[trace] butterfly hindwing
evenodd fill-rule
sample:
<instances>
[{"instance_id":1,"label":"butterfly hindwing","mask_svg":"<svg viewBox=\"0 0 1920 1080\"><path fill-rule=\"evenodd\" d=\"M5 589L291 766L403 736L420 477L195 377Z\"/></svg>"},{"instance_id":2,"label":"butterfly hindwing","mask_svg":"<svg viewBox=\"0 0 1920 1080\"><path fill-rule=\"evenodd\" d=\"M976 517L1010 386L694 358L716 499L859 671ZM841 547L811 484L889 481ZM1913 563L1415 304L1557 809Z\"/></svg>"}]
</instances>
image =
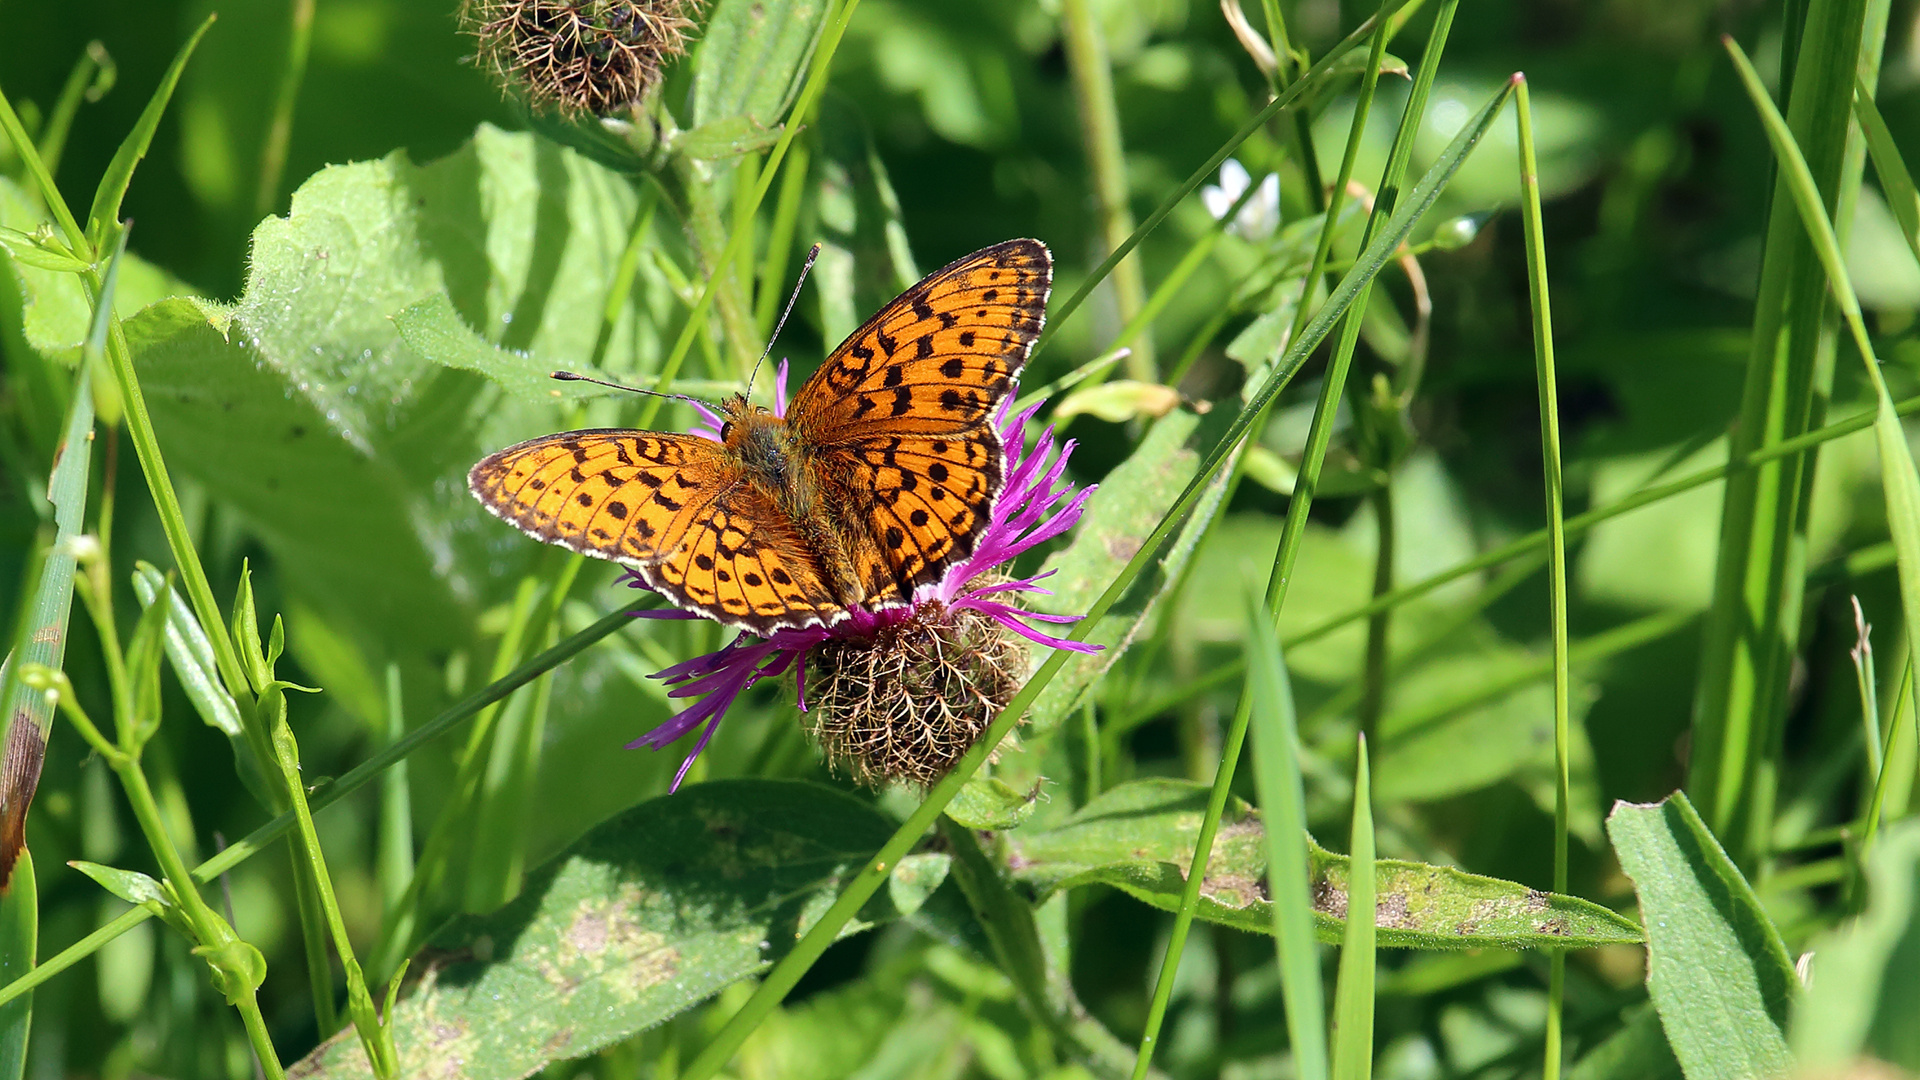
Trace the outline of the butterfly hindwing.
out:
<instances>
[{"instance_id":1,"label":"butterfly hindwing","mask_svg":"<svg viewBox=\"0 0 1920 1080\"><path fill-rule=\"evenodd\" d=\"M843 482L847 488L870 493L863 502L873 546L853 551L857 572L872 593L907 599L915 586L937 579L945 568L971 554L1002 484L1003 453L997 432L989 423L954 435L895 435L868 439L846 446L850 468Z\"/></svg>"},{"instance_id":2,"label":"butterfly hindwing","mask_svg":"<svg viewBox=\"0 0 1920 1080\"><path fill-rule=\"evenodd\" d=\"M841 344L795 395L787 419L808 443L827 448L863 437L907 432L953 434L990 421L994 408L1011 391L1042 326L1051 280L1051 255L1041 242L1020 238L986 248L934 272L880 310Z\"/></svg>"},{"instance_id":3,"label":"butterfly hindwing","mask_svg":"<svg viewBox=\"0 0 1920 1080\"><path fill-rule=\"evenodd\" d=\"M649 584L709 618L765 635L778 628L802 626L832 620L844 610L821 579L807 544L782 511L753 484L741 483L724 492L691 527L683 543L666 558L639 571Z\"/></svg>"}]
</instances>

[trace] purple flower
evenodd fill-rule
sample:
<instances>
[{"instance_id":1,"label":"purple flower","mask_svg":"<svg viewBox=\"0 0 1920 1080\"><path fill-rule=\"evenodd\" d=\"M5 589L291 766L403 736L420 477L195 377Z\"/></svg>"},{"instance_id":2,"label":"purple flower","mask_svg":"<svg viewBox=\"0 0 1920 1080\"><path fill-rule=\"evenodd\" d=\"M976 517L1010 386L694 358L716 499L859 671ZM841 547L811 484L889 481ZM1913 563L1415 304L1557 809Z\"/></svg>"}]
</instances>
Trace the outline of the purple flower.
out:
<instances>
[{"instance_id":1,"label":"purple flower","mask_svg":"<svg viewBox=\"0 0 1920 1080\"><path fill-rule=\"evenodd\" d=\"M799 710L808 711L805 675L808 652L828 642L873 640L916 620L951 618L951 613L971 612L1021 637L1055 649L1092 653L1100 648L1051 635L1028 623L1071 623L1078 617L1025 611L1005 601L1008 595L1021 592L1046 593L1037 583L1052 573L1006 579L999 569L1027 551L1068 531L1079 519L1093 488L1077 491L1062 478L1075 442L1057 443L1050 427L1029 447L1024 426L1039 408L1039 403L1017 412L1005 407L998 422L1007 456L1002 488L970 556L952 565L940 579L919 587L910 602L853 608L831 625L778 630L765 640L744 632L721 649L668 668L654 675L673 687L669 696L700 700L628 745L661 749L700 727L700 737L672 781L675 790L713 735L721 718L740 694L762 680L793 673ZM718 441L721 418L703 409L705 422L690 430ZM785 415L787 365L781 362L776 383L776 415ZM652 618L698 618L692 612L664 610L639 613ZM648 587L630 571L626 579L631 587Z\"/></svg>"}]
</instances>

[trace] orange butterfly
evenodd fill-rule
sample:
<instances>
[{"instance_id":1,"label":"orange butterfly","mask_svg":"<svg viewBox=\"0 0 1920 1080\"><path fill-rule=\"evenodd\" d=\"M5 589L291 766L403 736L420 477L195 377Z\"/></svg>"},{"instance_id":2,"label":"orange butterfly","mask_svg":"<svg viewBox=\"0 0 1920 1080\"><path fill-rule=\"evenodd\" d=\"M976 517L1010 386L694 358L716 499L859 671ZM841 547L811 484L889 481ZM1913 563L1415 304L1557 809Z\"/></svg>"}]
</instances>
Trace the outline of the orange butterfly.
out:
<instances>
[{"instance_id":1,"label":"orange butterfly","mask_svg":"<svg viewBox=\"0 0 1920 1080\"><path fill-rule=\"evenodd\" d=\"M1038 241L1020 238L988 247L936 271L885 306L835 349L797 392L784 418L737 395L725 402L721 442L683 433L591 428L535 438L486 457L469 472L469 489L491 512L537 539L628 566L679 606L756 634L837 621L853 605L910 601L914 590L969 554L1001 488L1004 453L993 415L1012 390L1042 325L1051 281L1051 253Z\"/></svg>"}]
</instances>

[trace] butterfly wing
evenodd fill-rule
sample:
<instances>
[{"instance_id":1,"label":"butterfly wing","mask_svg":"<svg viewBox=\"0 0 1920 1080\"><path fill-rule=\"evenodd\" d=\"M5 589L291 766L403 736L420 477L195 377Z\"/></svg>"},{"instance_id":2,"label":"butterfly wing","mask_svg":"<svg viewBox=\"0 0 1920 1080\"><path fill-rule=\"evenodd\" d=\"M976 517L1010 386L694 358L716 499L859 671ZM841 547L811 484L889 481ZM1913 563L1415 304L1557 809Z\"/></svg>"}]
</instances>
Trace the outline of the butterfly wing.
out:
<instances>
[{"instance_id":1,"label":"butterfly wing","mask_svg":"<svg viewBox=\"0 0 1920 1080\"><path fill-rule=\"evenodd\" d=\"M995 405L1012 389L1042 326L1051 280L1051 254L1039 241L1017 238L968 255L931 274L884 307L844 341L796 393L786 417L809 445L824 447L906 432L933 434L960 432L989 421Z\"/></svg>"},{"instance_id":2,"label":"butterfly wing","mask_svg":"<svg viewBox=\"0 0 1920 1080\"><path fill-rule=\"evenodd\" d=\"M843 611L823 581L811 551L786 516L750 483L726 446L691 435L614 429L586 429L536 438L488 456L470 470L469 489L491 512L535 538L582 554L632 566L648 584L684 607L720 622L759 633L829 620Z\"/></svg>"},{"instance_id":3,"label":"butterfly wing","mask_svg":"<svg viewBox=\"0 0 1920 1080\"><path fill-rule=\"evenodd\" d=\"M907 598L915 586L935 579L947 566L969 554L1000 490L1004 453L993 417L1013 388L1042 325L1051 281L1051 255L1041 242L1021 238L983 249L933 273L878 312L836 349L796 394L786 418L811 451L822 482L838 505L852 507L866 524L872 543L852 546L857 572L874 598Z\"/></svg>"}]
</instances>

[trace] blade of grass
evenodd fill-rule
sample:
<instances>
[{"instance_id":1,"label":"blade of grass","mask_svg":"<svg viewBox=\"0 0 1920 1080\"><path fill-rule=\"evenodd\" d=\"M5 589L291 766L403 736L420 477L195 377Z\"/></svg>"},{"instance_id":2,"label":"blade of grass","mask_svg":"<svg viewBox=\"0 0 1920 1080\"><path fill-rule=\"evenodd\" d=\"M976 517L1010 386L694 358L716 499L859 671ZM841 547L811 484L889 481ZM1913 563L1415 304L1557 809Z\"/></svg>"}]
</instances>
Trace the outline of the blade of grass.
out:
<instances>
[{"instance_id":1,"label":"blade of grass","mask_svg":"<svg viewBox=\"0 0 1920 1080\"><path fill-rule=\"evenodd\" d=\"M1067 636L1082 641L1146 568L1261 415L1350 306L1365 284L1373 279L1428 210L1505 103L1511 88L1503 88L1455 137L1360 256L1298 340L1294 342L1204 460L1190 482L1117 576ZM707 1080L724 1068L736 1050L819 957L858 910L886 881L893 866L904 857L1067 661L1068 653L1056 652L1049 656L945 777L929 789L926 798L785 957L774 965L756 991L685 1070L682 1080Z\"/></svg>"},{"instance_id":2,"label":"blade of grass","mask_svg":"<svg viewBox=\"0 0 1920 1080\"><path fill-rule=\"evenodd\" d=\"M1248 591L1249 666L1247 694L1252 703L1254 743L1253 762L1268 847L1268 879L1281 982L1295 1075L1301 1080L1323 1080L1328 1074L1326 1015L1308 869L1305 804L1299 764L1294 701L1274 627Z\"/></svg>"},{"instance_id":3,"label":"blade of grass","mask_svg":"<svg viewBox=\"0 0 1920 1080\"><path fill-rule=\"evenodd\" d=\"M38 901L37 884L30 852L23 852L5 892L0 894L0 975L12 979L32 971L35 965L38 932ZM0 1080L19 1080L24 1075L32 1017L32 997L24 996L0 1008Z\"/></svg>"},{"instance_id":4,"label":"blade of grass","mask_svg":"<svg viewBox=\"0 0 1920 1080\"><path fill-rule=\"evenodd\" d=\"M1879 449L1889 528L1896 551L1902 610L1909 627L1920 626L1920 477L1880 369L1836 235L1811 172L1790 131L1740 47L1729 37L1722 40L1759 115L1781 170L1784 183L1853 338L1878 401L1874 427ZM1908 633L1908 663L1920 666L1920 634Z\"/></svg>"},{"instance_id":5,"label":"blade of grass","mask_svg":"<svg viewBox=\"0 0 1920 1080\"><path fill-rule=\"evenodd\" d=\"M1526 239L1542 444L1549 557L1549 597L1552 643L1555 756L1555 790L1553 892L1565 894L1568 888L1570 696L1569 644L1567 625L1567 575L1561 463L1551 312L1539 185L1528 84L1522 79L1516 80L1516 118L1520 156L1523 222ZM1565 986L1565 951L1556 949L1550 952L1549 990L1544 1040L1543 1080L1558 1080L1563 1066L1563 1009Z\"/></svg>"},{"instance_id":6,"label":"blade of grass","mask_svg":"<svg viewBox=\"0 0 1920 1080\"><path fill-rule=\"evenodd\" d=\"M116 66L100 41L89 41L71 72L40 134L39 151L49 175L56 175L72 124L82 100L96 101L111 88L117 76Z\"/></svg>"},{"instance_id":7,"label":"blade of grass","mask_svg":"<svg viewBox=\"0 0 1920 1080\"><path fill-rule=\"evenodd\" d=\"M45 695L19 682L20 670L34 663L55 671L63 666L89 485L95 419L92 374L101 362L125 237L109 267L78 368L65 427L46 495L54 506L55 534L42 562L30 614L9 654L11 661L0 684L4 736L0 748L0 889L6 888L15 862L25 850L27 817L40 777L54 709Z\"/></svg>"},{"instance_id":8,"label":"blade of grass","mask_svg":"<svg viewBox=\"0 0 1920 1080\"><path fill-rule=\"evenodd\" d=\"M413 874L413 828L407 763L400 759L381 775L381 809L379 823L379 844L376 862L384 918L391 918ZM389 663L386 674L385 746L395 745L404 737L406 730L401 674L397 663Z\"/></svg>"},{"instance_id":9,"label":"blade of grass","mask_svg":"<svg viewBox=\"0 0 1920 1080\"><path fill-rule=\"evenodd\" d=\"M1853 113L1865 136L1868 149L1886 201L1916 259L1920 259L1920 194L1866 83L1856 76Z\"/></svg>"},{"instance_id":10,"label":"blade of grass","mask_svg":"<svg viewBox=\"0 0 1920 1080\"><path fill-rule=\"evenodd\" d=\"M1365 734L1357 737L1356 764L1348 879L1345 900L1345 921L1335 996L1331 1075L1334 1080L1367 1080L1371 1077L1376 966L1375 842L1370 801L1370 779Z\"/></svg>"},{"instance_id":11,"label":"blade of grass","mask_svg":"<svg viewBox=\"0 0 1920 1080\"><path fill-rule=\"evenodd\" d=\"M96 250L106 246L109 229L117 228L120 208L135 170L148 151L157 128L188 61L217 16L210 13L179 50L128 136L120 145L97 186L87 222L87 234Z\"/></svg>"}]
</instances>

